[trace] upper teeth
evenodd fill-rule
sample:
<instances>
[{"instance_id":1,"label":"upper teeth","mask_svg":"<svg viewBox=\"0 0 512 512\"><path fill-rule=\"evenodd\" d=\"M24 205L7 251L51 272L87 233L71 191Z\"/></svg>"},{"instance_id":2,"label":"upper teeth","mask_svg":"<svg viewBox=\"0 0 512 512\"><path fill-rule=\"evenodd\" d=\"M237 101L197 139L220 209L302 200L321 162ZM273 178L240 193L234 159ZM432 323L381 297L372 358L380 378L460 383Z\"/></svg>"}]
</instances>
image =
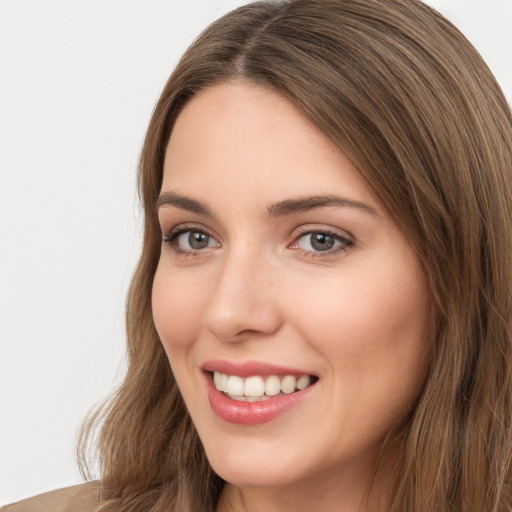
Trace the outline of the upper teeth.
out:
<instances>
[{"instance_id":1,"label":"upper teeth","mask_svg":"<svg viewBox=\"0 0 512 512\"><path fill-rule=\"evenodd\" d=\"M274 396L280 393L289 394L295 391L304 389L310 385L311 379L309 375L296 376L292 375L286 375L282 376L272 375L266 377L258 376L252 376L245 378L234 375L229 375L219 372L214 372L214 380L215 386L219 391L224 392L233 397L253 397Z\"/></svg>"}]
</instances>

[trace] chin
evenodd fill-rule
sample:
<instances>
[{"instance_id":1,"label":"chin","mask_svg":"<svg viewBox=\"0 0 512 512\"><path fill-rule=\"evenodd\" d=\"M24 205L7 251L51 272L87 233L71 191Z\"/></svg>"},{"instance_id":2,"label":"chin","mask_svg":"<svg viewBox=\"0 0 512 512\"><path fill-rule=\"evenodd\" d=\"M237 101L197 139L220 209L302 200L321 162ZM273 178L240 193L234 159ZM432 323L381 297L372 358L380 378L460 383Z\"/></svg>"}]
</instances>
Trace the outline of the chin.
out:
<instances>
[{"instance_id":1,"label":"chin","mask_svg":"<svg viewBox=\"0 0 512 512\"><path fill-rule=\"evenodd\" d=\"M221 462L212 464L214 471L224 480L234 486L242 488L262 488L281 487L292 484L300 476L291 475L289 468L274 467L270 468L268 463L263 468L258 464L251 463L251 461L246 461L234 463L223 461Z\"/></svg>"},{"instance_id":2,"label":"chin","mask_svg":"<svg viewBox=\"0 0 512 512\"><path fill-rule=\"evenodd\" d=\"M303 467L300 461L291 460L284 451L271 446L261 446L262 443L242 443L234 441L227 446L221 443L216 443L215 447L207 447L206 454L212 468L222 479L237 487L274 487L289 485L303 476L296 470Z\"/></svg>"}]
</instances>

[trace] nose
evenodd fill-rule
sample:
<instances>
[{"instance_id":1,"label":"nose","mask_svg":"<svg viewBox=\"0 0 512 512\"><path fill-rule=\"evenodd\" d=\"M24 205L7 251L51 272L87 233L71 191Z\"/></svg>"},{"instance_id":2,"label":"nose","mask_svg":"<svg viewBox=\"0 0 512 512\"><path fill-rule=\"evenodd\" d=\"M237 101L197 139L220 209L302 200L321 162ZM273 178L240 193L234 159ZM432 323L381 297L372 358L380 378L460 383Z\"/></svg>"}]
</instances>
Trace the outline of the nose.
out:
<instances>
[{"instance_id":1,"label":"nose","mask_svg":"<svg viewBox=\"0 0 512 512\"><path fill-rule=\"evenodd\" d=\"M203 326L219 340L230 342L234 342L271 335L280 328L282 321L278 300L277 290L279 283L270 267L270 263L260 256L254 255L248 250L227 255L220 266L215 285L204 312Z\"/></svg>"}]
</instances>

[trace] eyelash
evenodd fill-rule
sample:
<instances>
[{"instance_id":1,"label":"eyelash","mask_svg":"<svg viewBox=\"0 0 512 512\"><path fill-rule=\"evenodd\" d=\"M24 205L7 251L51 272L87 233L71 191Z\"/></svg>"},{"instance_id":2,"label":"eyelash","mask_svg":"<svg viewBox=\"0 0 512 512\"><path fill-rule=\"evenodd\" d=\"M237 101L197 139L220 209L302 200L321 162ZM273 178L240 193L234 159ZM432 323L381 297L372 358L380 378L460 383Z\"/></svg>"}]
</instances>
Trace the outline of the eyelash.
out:
<instances>
[{"instance_id":1,"label":"eyelash","mask_svg":"<svg viewBox=\"0 0 512 512\"><path fill-rule=\"evenodd\" d=\"M172 249L177 255L190 256L194 256L200 254L205 249L196 250L190 249L183 249L177 245L178 240L183 234L190 233L204 234L210 239L214 239L214 237L204 230L196 226L184 225L180 225L173 228L166 234L162 234L162 243Z\"/></svg>"},{"instance_id":2,"label":"eyelash","mask_svg":"<svg viewBox=\"0 0 512 512\"><path fill-rule=\"evenodd\" d=\"M310 251L304 250L305 255L313 258L334 256L340 252L346 251L355 245L351 240L342 236L337 232L327 229L322 229L300 228L297 236L295 236L294 241L289 246L298 246L300 240L309 235L326 235L330 237L334 240L334 243L338 242L339 245L329 249L322 251L308 250Z\"/></svg>"},{"instance_id":3,"label":"eyelash","mask_svg":"<svg viewBox=\"0 0 512 512\"><path fill-rule=\"evenodd\" d=\"M349 249L353 247L354 242L329 229L316 229L300 228L292 243L287 247L300 250L299 241L308 235L316 235L314 234L326 235L330 237L339 244L333 248L322 251L308 250L302 250L306 256L315 258L332 256ZM179 225L170 230L170 232L162 235L162 243L171 248L177 255L188 256L196 256L203 252L207 247L200 249L183 249L177 245L178 240L183 234L190 233L195 233L205 235L210 240L215 238L205 230L196 226L184 225Z\"/></svg>"}]
</instances>

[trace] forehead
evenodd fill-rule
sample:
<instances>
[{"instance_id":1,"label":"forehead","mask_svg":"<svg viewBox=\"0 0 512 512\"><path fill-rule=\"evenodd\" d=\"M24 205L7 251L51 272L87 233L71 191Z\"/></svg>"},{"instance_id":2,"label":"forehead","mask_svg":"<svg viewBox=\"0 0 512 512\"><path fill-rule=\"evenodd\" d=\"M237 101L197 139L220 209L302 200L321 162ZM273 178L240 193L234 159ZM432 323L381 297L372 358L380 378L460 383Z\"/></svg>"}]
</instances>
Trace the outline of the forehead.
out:
<instances>
[{"instance_id":1,"label":"forehead","mask_svg":"<svg viewBox=\"0 0 512 512\"><path fill-rule=\"evenodd\" d=\"M305 195L334 193L345 194L348 190L355 200L375 199L369 187L346 157L330 139L311 122L287 99L263 87L245 82L218 84L206 89L191 99L177 119L166 150L162 191L169 190L211 198L213 192L243 195L247 197L259 196L270 202L282 200L286 195Z\"/></svg>"}]
</instances>

